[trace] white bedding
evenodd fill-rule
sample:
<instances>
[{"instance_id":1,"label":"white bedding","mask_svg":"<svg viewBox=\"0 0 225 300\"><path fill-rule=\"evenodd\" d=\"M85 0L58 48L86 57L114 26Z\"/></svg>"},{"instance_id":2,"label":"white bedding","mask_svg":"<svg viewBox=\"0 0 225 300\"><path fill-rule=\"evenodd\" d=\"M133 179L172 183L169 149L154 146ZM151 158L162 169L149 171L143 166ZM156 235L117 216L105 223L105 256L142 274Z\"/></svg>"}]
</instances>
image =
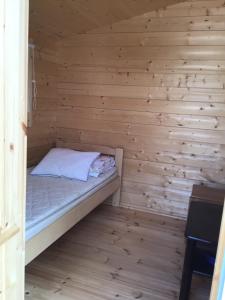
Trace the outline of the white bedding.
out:
<instances>
[{"instance_id":1,"label":"white bedding","mask_svg":"<svg viewBox=\"0 0 225 300\"><path fill-rule=\"evenodd\" d=\"M112 169L116 165L115 160L115 158L111 156L104 155L100 155L92 164L89 170L89 176L97 177L102 174L107 172Z\"/></svg>"},{"instance_id":2,"label":"white bedding","mask_svg":"<svg viewBox=\"0 0 225 300\"><path fill-rule=\"evenodd\" d=\"M91 165L100 154L99 152L84 152L76 151L71 149L63 148L52 148L32 171L32 175L49 175L59 177L65 177L71 179L76 179L86 181L88 180L88 176Z\"/></svg>"},{"instance_id":3,"label":"white bedding","mask_svg":"<svg viewBox=\"0 0 225 300\"><path fill-rule=\"evenodd\" d=\"M90 176L87 182L71 179L63 178L29 175L32 169L28 169L27 180L26 218L26 240L28 240L59 218L82 201L85 201L86 197L98 190L117 176L116 168L113 168L112 170L95 178Z\"/></svg>"}]
</instances>

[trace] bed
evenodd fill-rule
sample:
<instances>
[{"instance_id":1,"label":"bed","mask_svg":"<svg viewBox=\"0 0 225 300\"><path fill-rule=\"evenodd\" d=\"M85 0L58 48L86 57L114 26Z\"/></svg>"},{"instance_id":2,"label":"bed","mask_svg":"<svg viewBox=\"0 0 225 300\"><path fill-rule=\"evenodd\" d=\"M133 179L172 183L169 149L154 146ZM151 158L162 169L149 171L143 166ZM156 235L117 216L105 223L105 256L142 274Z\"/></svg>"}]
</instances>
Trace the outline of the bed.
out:
<instances>
[{"instance_id":1,"label":"bed","mask_svg":"<svg viewBox=\"0 0 225 300\"><path fill-rule=\"evenodd\" d=\"M115 168L97 178L92 177L86 182L82 182L78 180L73 180L61 178L34 176L30 175L30 169L28 169L27 180L26 231L26 249L25 262L26 266L30 262L66 232L106 199L112 196L112 205L118 206L120 201L120 190L122 170L123 150L118 148L114 149L109 147L81 144L67 144L59 142L56 147L62 147L84 151L97 151L103 154L115 156L116 166Z\"/></svg>"}]
</instances>

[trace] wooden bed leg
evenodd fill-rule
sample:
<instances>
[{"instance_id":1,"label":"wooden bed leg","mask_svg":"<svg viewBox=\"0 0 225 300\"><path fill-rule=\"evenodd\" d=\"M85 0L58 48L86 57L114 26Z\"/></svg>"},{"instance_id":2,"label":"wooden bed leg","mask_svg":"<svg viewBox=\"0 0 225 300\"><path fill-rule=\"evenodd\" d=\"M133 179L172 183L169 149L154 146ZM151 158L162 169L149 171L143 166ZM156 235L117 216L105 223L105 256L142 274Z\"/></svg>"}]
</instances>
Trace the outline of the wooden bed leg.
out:
<instances>
[{"instance_id":1,"label":"wooden bed leg","mask_svg":"<svg viewBox=\"0 0 225 300\"><path fill-rule=\"evenodd\" d=\"M120 177L120 188L113 194L112 201L112 205L115 206L119 206L120 204L121 191L122 173L123 155L123 149L117 148L116 151L115 157L116 165L119 177Z\"/></svg>"},{"instance_id":2,"label":"wooden bed leg","mask_svg":"<svg viewBox=\"0 0 225 300\"><path fill-rule=\"evenodd\" d=\"M120 187L113 195L112 198L112 205L116 207L118 207L120 204L121 191Z\"/></svg>"}]
</instances>

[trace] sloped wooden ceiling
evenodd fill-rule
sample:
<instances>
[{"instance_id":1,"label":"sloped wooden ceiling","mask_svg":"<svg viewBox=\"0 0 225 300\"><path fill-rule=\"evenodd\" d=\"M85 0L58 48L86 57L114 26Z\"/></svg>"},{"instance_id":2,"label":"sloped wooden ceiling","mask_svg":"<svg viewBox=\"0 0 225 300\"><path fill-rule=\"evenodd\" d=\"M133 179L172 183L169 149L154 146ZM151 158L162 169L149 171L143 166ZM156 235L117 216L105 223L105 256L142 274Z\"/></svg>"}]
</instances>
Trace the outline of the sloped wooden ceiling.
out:
<instances>
[{"instance_id":1,"label":"sloped wooden ceiling","mask_svg":"<svg viewBox=\"0 0 225 300\"><path fill-rule=\"evenodd\" d=\"M95 28L105 25L109 25L122 20L154 10L161 9L167 6L175 3L182 2L182 0L106 0L30 0L30 32L32 32L32 36L41 35L58 37L60 38L69 36L75 33L82 33Z\"/></svg>"}]
</instances>

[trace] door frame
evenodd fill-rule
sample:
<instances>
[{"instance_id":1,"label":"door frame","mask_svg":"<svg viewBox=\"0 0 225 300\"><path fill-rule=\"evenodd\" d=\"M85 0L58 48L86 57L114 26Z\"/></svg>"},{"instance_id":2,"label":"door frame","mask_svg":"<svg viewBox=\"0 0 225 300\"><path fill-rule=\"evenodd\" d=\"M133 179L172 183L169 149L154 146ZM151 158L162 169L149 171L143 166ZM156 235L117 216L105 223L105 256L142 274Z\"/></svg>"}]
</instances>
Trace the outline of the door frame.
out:
<instances>
[{"instance_id":1,"label":"door frame","mask_svg":"<svg viewBox=\"0 0 225 300\"><path fill-rule=\"evenodd\" d=\"M213 277L210 296L210 300L218 300L225 299L225 205L224 205L220 231L219 240L217 251L215 267Z\"/></svg>"},{"instance_id":2,"label":"door frame","mask_svg":"<svg viewBox=\"0 0 225 300\"><path fill-rule=\"evenodd\" d=\"M29 0L0 0L0 103L0 275L0 300L11 300L24 299L24 264L25 240L24 236L25 222L25 202L26 180L26 165L27 139L26 135L27 121L27 78L28 26L29 12L28 8L29 4Z\"/></svg>"}]
</instances>

